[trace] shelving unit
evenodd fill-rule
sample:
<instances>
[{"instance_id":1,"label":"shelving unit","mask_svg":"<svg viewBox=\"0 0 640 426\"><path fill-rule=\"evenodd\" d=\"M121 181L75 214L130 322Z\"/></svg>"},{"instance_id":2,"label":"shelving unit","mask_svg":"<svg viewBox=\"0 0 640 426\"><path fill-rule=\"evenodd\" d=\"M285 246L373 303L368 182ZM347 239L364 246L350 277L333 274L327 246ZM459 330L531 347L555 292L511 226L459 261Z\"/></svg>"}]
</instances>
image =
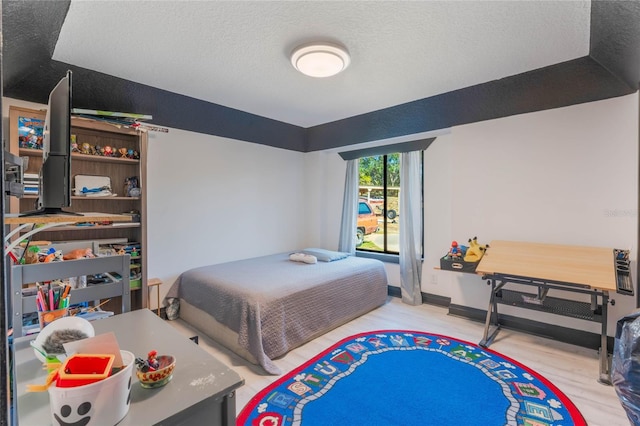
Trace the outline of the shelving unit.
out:
<instances>
[{"instance_id":1,"label":"shelving unit","mask_svg":"<svg viewBox=\"0 0 640 426\"><path fill-rule=\"evenodd\" d=\"M78 152L72 152L71 173L71 182L73 187L76 175L108 176L111 182L111 192L117 196L72 196L72 205L64 210L72 212L99 212L109 214L122 214L128 212L137 212L140 216L140 222L105 224L96 224L92 226L81 226L73 224L51 228L38 233L38 239L55 242L82 241L112 241L118 239L125 239L131 243L139 243L140 247L138 263L141 285L131 291L131 309L139 309L147 306L146 218L146 203L145 198L147 133L135 129L80 117L72 117L72 133L79 148L85 143L93 147L97 145L102 147L111 146L116 153L119 148L133 149L139 153L139 159L90 155ZM11 106L9 113L9 152L19 156L28 158L28 166L23 172L37 174L42 166L42 150L20 147L18 135L18 117L45 119L46 112ZM8 204L8 214L34 210L38 195L26 195L21 198L10 197ZM142 193L137 197L125 196L125 179L136 176ZM121 301L116 298L103 307L117 313L121 312Z\"/></svg>"},{"instance_id":2,"label":"shelving unit","mask_svg":"<svg viewBox=\"0 0 640 426\"><path fill-rule=\"evenodd\" d=\"M68 277L101 273L106 271L119 273L122 278L112 283L95 285L72 290L70 294L70 303L72 304L108 298L118 299L120 303L120 312L126 312L131 310L131 293L128 274L130 260L128 255L104 257L27 265L16 265L11 267L11 285L13 321L13 336L18 337L23 336L22 315L36 311L36 296L22 296L22 288L24 284Z\"/></svg>"}]
</instances>

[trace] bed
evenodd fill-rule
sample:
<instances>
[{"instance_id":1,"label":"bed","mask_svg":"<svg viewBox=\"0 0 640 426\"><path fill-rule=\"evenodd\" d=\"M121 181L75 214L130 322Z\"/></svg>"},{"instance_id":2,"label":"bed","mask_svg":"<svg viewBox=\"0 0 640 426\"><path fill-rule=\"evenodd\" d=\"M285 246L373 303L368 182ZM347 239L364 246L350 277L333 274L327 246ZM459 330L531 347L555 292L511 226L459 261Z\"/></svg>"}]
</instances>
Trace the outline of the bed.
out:
<instances>
[{"instance_id":1,"label":"bed","mask_svg":"<svg viewBox=\"0 0 640 426\"><path fill-rule=\"evenodd\" d=\"M387 277L383 262L351 256L331 261L319 261L314 264L290 261L290 252L195 268L182 273L167 293L165 300L180 299L180 318L249 361L262 366L267 373L277 375L282 373L272 360L313 339L384 304L387 299Z\"/></svg>"}]
</instances>

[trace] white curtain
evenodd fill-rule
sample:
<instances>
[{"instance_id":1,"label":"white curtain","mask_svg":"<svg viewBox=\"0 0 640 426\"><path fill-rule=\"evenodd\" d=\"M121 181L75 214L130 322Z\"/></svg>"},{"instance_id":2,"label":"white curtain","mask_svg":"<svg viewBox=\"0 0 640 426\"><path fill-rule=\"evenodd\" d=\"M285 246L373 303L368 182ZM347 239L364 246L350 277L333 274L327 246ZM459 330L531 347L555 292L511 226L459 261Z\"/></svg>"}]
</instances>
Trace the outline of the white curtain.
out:
<instances>
[{"instance_id":1,"label":"white curtain","mask_svg":"<svg viewBox=\"0 0 640 426\"><path fill-rule=\"evenodd\" d=\"M339 251L346 252L355 255L356 245L356 231L357 225L358 203L359 173L359 163L357 159L347 161L343 206L339 244Z\"/></svg>"},{"instance_id":2,"label":"white curtain","mask_svg":"<svg viewBox=\"0 0 640 426\"><path fill-rule=\"evenodd\" d=\"M420 171L421 151L414 151L406 153L401 153L399 210L401 215L399 240L400 246L400 254L399 258L400 264L402 302L413 305L422 304L421 289L422 261L421 257L422 219L421 208L422 192L421 175Z\"/></svg>"}]
</instances>

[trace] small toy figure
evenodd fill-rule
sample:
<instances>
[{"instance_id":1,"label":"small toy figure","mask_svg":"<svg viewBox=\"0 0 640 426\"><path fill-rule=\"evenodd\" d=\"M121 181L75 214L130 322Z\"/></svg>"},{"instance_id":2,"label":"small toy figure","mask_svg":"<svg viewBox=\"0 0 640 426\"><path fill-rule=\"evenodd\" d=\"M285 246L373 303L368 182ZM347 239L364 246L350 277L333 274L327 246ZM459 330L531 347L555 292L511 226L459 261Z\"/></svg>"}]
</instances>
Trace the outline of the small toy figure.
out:
<instances>
[{"instance_id":1,"label":"small toy figure","mask_svg":"<svg viewBox=\"0 0 640 426\"><path fill-rule=\"evenodd\" d=\"M149 367L145 360L140 357L136 357L135 362L137 366L137 367L140 371L145 373L149 371Z\"/></svg>"},{"instance_id":2,"label":"small toy figure","mask_svg":"<svg viewBox=\"0 0 640 426\"><path fill-rule=\"evenodd\" d=\"M138 370L145 373L151 371L156 371L159 367L159 363L156 358L157 354L157 351L153 350L148 353L147 360L142 359L141 357L137 357L135 360Z\"/></svg>"},{"instance_id":3,"label":"small toy figure","mask_svg":"<svg viewBox=\"0 0 640 426\"><path fill-rule=\"evenodd\" d=\"M81 149L81 153L84 154L90 155L94 154L95 150L94 147L90 145L91 144L85 142L85 143L82 144Z\"/></svg>"},{"instance_id":4,"label":"small toy figure","mask_svg":"<svg viewBox=\"0 0 640 426\"><path fill-rule=\"evenodd\" d=\"M103 155L108 157L112 157L113 155L113 149L112 147L107 145L107 146L104 147L104 153Z\"/></svg>"},{"instance_id":5,"label":"small toy figure","mask_svg":"<svg viewBox=\"0 0 640 426\"><path fill-rule=\"evenodd\" d=\"M39 263L39 255L38 255L40 250L39 247L35 246L30 246L24 256L24 260L25 264L28 264Z\"/></svg>"},{"instance_id":6,"label":"small toy figure","mask_svg":"<svg viewBox=\"0 0 640 426\"><path fill-rule=\"evenodd\" d=\"M57 261L63 261L63 255L62 251L58 250L50 249L48 254L44 259L44 263L52 262ZM50 251L53 250L53 252Z\"/></svg>"},{"instance_id":7,"label":"small toy figure","mask_svg":"<svg viewBox=\"0 0 640 426\"><path fill-rule=\"evenodd\" d=\"M486 250L490 246L486 245L482 246L477 243L477 237L472 238L474 239L469 239L470 245L464 257L464 262L476 262L480 261Z\"/></svg>"},{"instance_id":8,"label":"small toy figure","mask_svg":"<svg viewBox=\"0 0 640 426\"><path fill-rule=\"evenodd\" d=\"M139 196L139 190L138 177L135 176L131 177L125 178L124 187L124 192L126 196L131 197L135 196Z\"/></svg>"},{"instance_id":9,"label":"small toy figure","mask_svg":"<svg viewBox=\"0 0 640 426\"><path fill-rule=\"evenodd\" d=\"M79 150L78 145L76 142L72 142L74 143L71 143L71 148L72 152L80 152L80 148Z\"/></svg>"},{"instance_id":10,"label":"small toy figure","mask_svg":"<svg viewBox=\"0 0 640 426\"><path fill-rule=\"evenodd\" d=\"M134 150L133 153L133 158L136 159L140 159L140 156L138 151L136 150Z\"/></svg>"},{"instance_id":11,"label":"small toy figure","mask_svg":"<svg viewBox=\"0 0 640 426\"><path fill-rule=\"evenodd\" d=\"M118 151L120 154L120 158L126 158L128 150L126 149L128 148L121 147L123 148L119 148Z\"/></svg>"},{"instance_id":12,"label":"small toy figure","mask_svg":"<svg viewBox=\"0 0 640 426\"><path fill-rule=\"evenodd\" d=\"M147 362L152 369L157 370L159 367L159 363L156 358L157 354L157 350L153 350L148 353L148 355Z\"/></svg>"},{"instance_id":13,"label":"small toy figure","mask_svg":"<svg viewBox=\"0 0 640 426\"><path fill-rule=\"evenodd\" d=\"M103 155L103 148L99 145L95 145L94 151L94 155Z\"/></svg>"},{"instance_id":14,"label":"small toy figure","mask_svg":"<svg viewBox=\"0 0 640 426\"><path fill-rule=\"evenodd\" d=\"M82 249L78 249L72 250L63 255L63 259L66 260L70 260L88 258L94 258L95 256L93 253L91 248L86 248Z\"/></svg>"},{"instance_id":15,"label":"small toy figure","mask_svg":"<svg viewBox=\"0 0 640 426\"><path fill-rule=\"evenodd\" d=\"M450 250L449 251L447 255L449 258L458 259L462 257L462 251L458 245L457 241L452 241Z\"/></svg>"}]
</instances>

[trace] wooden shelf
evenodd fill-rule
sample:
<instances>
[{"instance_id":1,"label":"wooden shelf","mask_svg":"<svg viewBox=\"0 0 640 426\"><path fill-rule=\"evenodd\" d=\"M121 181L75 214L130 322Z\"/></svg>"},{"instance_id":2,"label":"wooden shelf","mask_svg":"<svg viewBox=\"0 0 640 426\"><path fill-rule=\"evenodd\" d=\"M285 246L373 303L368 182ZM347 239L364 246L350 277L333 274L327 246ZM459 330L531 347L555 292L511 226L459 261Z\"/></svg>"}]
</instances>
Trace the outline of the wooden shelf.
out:
<instances>
[{"instance_id":1,"label":"wooden shelf","mask_svg":"<svg viewBox=\"0 0 640 426\"><path fill-rule=\"evenodd\" d=\"M72 158L75 160L84 160L100 162L111 162L122 163L139 164L140 160L136 159L125 158L119 157L108 157L97 155L92 155L77 153L72 153Z\"/></svg>"},{"instance_id":2,"label":"wooden shelf","mask_svg":"<svg viewBox=\"0 0 640 426\"><path fill-rule=\"evenodd\" d=\"M70 217L63 215L51 218L32 218L28 224L58 222L59 226L44 225L46 229L37 228L45 240L50 240L54 243L84 241L109 241L115 239L140 242L139 258L134 262L142 266L132 270L141 273L139 283L146 283L147 275L146 234L146 196L126 197L125 184L131 177L137 177L142 191L146 182L146 154L148 143L148 136L146 132L83 117L72 116L71 121L71 134L75 136L75 142L80 148L86 144L93 148L110 146L115 151L122 148L137 151L140 159L122 158L119 153L112 157L76 152L71 153L71 185L75 187L75 178L79 175L101 176L109 179L112 192L120 196L95 197L71 194L72 204L66 209L70 212L105 212L102 218L86 216L82 217ZM43 161L43 150L39 149L20 148L19 128L20 117L45 121L46 111L9 106L9 152L30 159L25 173L37 174L41 169ZM28 194L20 198L10 197L8 211L12 214L33 210L38 194ZM24 225L24 220L20 218L12 218L12 223L6 217L4 222L10 226L16 241L33 232L31 226ZM145 307L147 303L147 286L139 284L143 291L136 291L131 303L134 309ZM140 213L141 222L131 222L133 216L120 214L126 212L136 211ZM119 310L119 300L112 300L110 304L114 313ZM91 226L76 226L82 222L96 222ZM101 225L97 223L114 223L109 225Z\"/></svg>"},{"instance_id":3,"label":"wooden shelf","mask_svg":"<svg viewBox=\"0 0 640 426\"><path fill-rule=\"evenodd\" d=\"M82 160L98 162L105 162L122 163L137 164L141 163L139 159L135 159L116 157L108 157L97 155L91 155L73 152L72 155L72 160ZM20 148L18 153L22 156L28 156L41 157L43 152L42 150L25 148Z\"/></svg>"},{"instance_id":4,"label":"wooden shelf","mask_svg":"<svg viewBox=\"0 0 640 426\"><path fill-rule=\"evenodd\" d=\"M76 226L72 225L66 226L61 226L41 231L43 233L49 232L66 231L75 231L77 232L93 230L106 230L117 229L138 228L142 225L138 222L134 223L129 223L121 225L104 225L82 226Z\"/></svg>"},{"instance_id":5,"label":"wooden shelf","mask_svg":"<svg viewBox=\"0 0 640 426\"><path fill-rule=\"evenodd\" d=\"M131 224L131 217L126 215L105 213L89 212L84 212L80 215L67 215L63 214L51 215L20 216L19 214L5 214L5 224L10 225L33 224L70 223L93 222L100 222L111 221L128 223L127 225Z\"/></svg>"},{"instance_id":6,"label":"wooden shelf","mask_svg":"<svg viewBox=\"0 0 640 426\"><path fill-rule=\"evenodd\" d=\"M134 197L114 196L97 197L75 196L71 196L72 200L82 200L93 201L97 200L104 201L136 201L140 200L140 197ZM23 195L22 199L37 199L38 195L29 194L27 195Z\"/></svg>"}]
</instances>

